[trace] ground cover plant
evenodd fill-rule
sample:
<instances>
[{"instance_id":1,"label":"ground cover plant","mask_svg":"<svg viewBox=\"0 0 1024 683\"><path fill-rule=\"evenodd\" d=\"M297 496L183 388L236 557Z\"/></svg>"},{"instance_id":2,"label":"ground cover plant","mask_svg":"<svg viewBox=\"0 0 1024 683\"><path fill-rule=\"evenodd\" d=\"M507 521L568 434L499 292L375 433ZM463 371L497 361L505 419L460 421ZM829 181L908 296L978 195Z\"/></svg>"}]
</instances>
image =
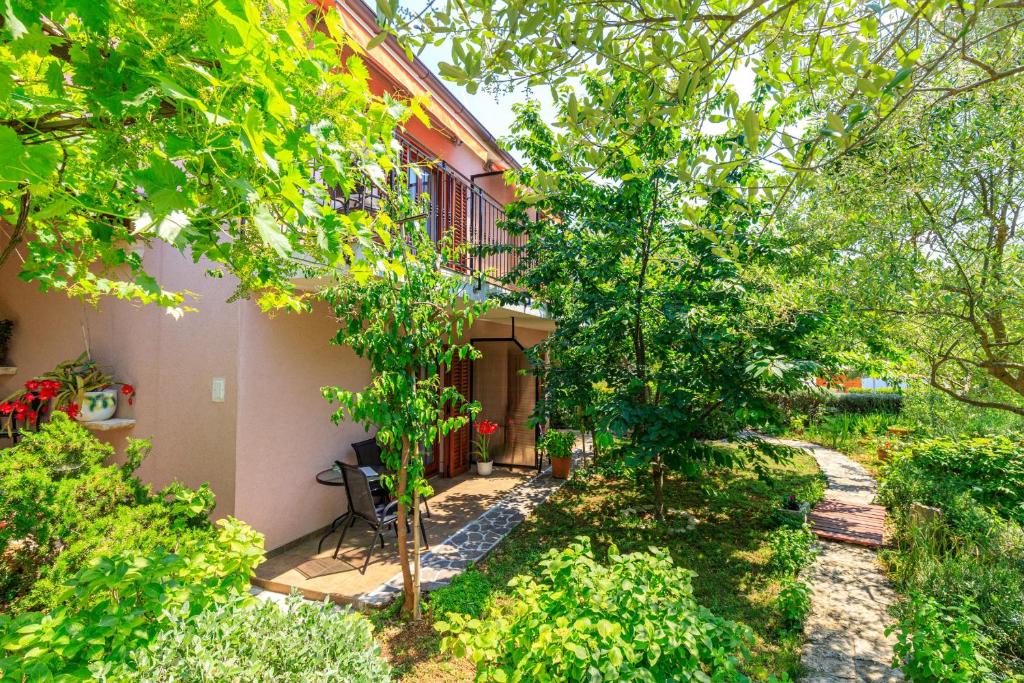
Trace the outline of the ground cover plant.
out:
<instances>
[{"instance_id":1,"label":"ground cover plant","mask_svg":"<svg viewBox=\"0 0 1024 683\"><path fill-rule=\"evenodd\" d=\"M742 680L738 670L752 636L749 628L717 617L693 599L692 572L675 566L669 552L660 549L621 555L614 545L608 548L606 564L595 561L589 538L582 537L564 549L551 549L540 561L538 576L520 575L507 584L513 593L510 601L494 606L481 618L449 612L448 620L435 622L435 630L444 635L441 650L474 661L477 681L565 681L599 677L603 680L663 680L703 672L723 681Z\"/></svg>"},{"instance_id":2,"label":"ground cover plant","mask_svg":"<svg viewBox=\"0 0 1024 683\"><path fill-rule=\"evenodd\" d=\"M506 585L516 575L536 576L547 550L567 548L581 535L589 537L595 562L607 566L609 549L614 545L620 554L645 553L652 547L667 548L675 568L696 572L691 580L694 600L717 617L751 629L750 653L741 666L743 674L758 680L799 674L799 649L803 641L789 614L780 611L780 593L788 581L771 567L773 552L770 540L779 527L773 512L788 495L795 494L800 500L819 500L824 489L821 476L811 455L798 451L790 464L771 464L765 469L771 479L761 479L747 468L718 468L700 482L669 474L665 486L666 520L659 521L654 512L654 493L648 476L617 461L577 474L485 558L449 586L431 593L427 601L432 620L451 622L453 612L479 617L494 609L514 609L514 591ZM429 619L417 626L399 620L393 611L377 615L383 646L402 681L462 681L474 678L473 664L440 651L441 636L429 627Z\"/></svg>"},{"instance_id":3,"label":"ground cover plant","mask_svg":"<svg viewBox=\"0 0 1024 683\"><path fill-rule=\"evenodd\" d=\"M380 647L374 642L370 622L356 612L339 612L332 603L313 603L293 594L283 603L234 601L204 612L191 619L176 619L154 639L150 647L133 652L127 663L110 673L108 681L122 683L162 683L168 681L187 683L213 683L223 681L273 681L277 683L309 683L313 681L343 681L347 683L385 683L390 680L390 668L380 655Z\"/></svg>"},{"instance_id":4,"label":"ground cover plant","mask_svg":"<svg viewBox=\"0 0 1024 683\"><path fill-rule=\"evenodd\" d=\"M895 531L895 549L885 555L897 587L912 598L900 612L903 654L916 660L946 652L959 653L963 660L954 663L968 673L956 680L987 680L983 669L992 669L993 676L1024 675L1024 511L1024 444L1002 437L919 440L906 447L884 470L879 500L888 506ZM942 511L938 516L924 516L912 507L916 502ZM964 633L979 634L968 640Z\"/></svg>"}]
</instances>

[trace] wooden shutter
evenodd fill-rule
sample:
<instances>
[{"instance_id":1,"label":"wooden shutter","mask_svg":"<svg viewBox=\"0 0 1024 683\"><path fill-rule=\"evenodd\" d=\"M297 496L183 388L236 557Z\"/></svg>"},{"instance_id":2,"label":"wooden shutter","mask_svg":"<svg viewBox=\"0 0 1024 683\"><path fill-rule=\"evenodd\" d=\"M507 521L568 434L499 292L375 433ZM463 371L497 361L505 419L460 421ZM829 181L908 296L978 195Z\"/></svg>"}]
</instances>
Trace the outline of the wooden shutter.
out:
<instances>
[{"instance_id":1,"label":"wooden shutter","mask_svg":"<svg viewBox=\"0 0 1024 683\"><path fill-rule=\"evenodd\" d=\"M449 434L447 440L447 476L452 477L457 476L468 471L470 464L470 447L471 425L468 424ZM470 360L454 360L451 370L446 375L446 384L455 387L463 397L469 399L470 389ZM450 417L453 413L452 408L448 407Z\"/></svg>"}]
</instances>

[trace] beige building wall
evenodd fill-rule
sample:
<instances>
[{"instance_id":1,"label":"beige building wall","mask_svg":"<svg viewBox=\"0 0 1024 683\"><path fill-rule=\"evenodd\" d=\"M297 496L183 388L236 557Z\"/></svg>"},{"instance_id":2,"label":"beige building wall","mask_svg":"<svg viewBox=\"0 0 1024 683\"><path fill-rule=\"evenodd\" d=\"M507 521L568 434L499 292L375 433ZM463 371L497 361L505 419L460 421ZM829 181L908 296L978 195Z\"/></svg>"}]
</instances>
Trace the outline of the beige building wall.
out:
<instances>
[{"instance_id":1,"label":"beige building wall","mask_svg":"<svg viewBox=\"0 0 1024 683\"><path fill-rule=\"evenodd\" d=\"M236 515L266 534L266 548L272 549L325 526L346 509L343 488L320 485L314 480L317 472L331 467L335 460L355 462L350 444L368 437L367 430L347 420L335 425L330 418L337 405L332 406L322 397L321 388L330 384L350 390L361 390L370 382L370 366L349 348L330 344L339 327L327 307L321 303L309 314L281 314L270 318L248 303L243 308L239 348L239 416L237 428Z\"/></svg>"},{"instance_id":2,"label":"beige building wall","mask_svg":"<svg viewBox=\"0 0 1024 683\"><path fill-rule=\"evenodd\" d=\"M14 392L27 380L52 369L57 363L78 357L88 343L93 358L118 381L134 384L138 393L133 407L120 399L116 416L137 419L135 428L97 433L98 437L113 444L121 455L129 437L152 439L153 451L140 468L139 475L159 489L176 479L192 487L208 481L217 496L216 517L234 512L235 476L235 425L237 409L237 343L241 306L225 303L233 290L231 282L203 277L204 264L194 264L169 247L157 247L144 256L148 268L167 288L184 288L195 292L198 311L176 320L154 306L139 306L108 299L94 306L55 292L45 293L15 277L21 265L17 258L10 259L0 271L0 317L15 320L10 359L19 368L14 376L0 376L0 398ZM210 396L213 377L224 378L227 390L224 402L214 403Z\"/></svg>"}]
</instances>

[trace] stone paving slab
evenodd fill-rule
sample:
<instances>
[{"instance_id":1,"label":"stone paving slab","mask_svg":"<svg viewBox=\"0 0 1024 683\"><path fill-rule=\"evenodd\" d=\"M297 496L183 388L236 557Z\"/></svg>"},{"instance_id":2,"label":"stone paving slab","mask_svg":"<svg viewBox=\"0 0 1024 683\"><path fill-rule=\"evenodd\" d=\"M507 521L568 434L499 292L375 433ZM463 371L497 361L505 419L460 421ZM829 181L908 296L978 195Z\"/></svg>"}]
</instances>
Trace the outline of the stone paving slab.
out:
<instances>
[{"instance_id":1,"label":"stone paving slab","mask_svg":"<svg viewBox=\"0 0 1024 683\"><path fill-rule=\"evenodd\" d=\"M869 548L823 540L818 543L820 553L804 575L811 588L811 610L804 627L806 640L800 660L807 671L802 683L887 683L904 680L902 672L891 667L895 637L883 633L890 620L887 610L896 598L878 564L875 551ZM870 506L877 495L877 483L863 467L841 453L809 442L779 439L767 440L809 450L828 479L826 498L855 506Z\"/></svg>"},{"instance_id":2,"label":"stone paving slab","mask_svg":"<svg viewBox=\"0 0 1024 683\"><path fill-rule=\"evenodd\" d=\"M479 561L556 490L563 484L564 480L554 479L549 468L543 472L512 489L487 511L421 556L421 586L423 590L433 590L447 584L454 576L462 572L469 564ZM379 587L360 596L357 603L359 607L378 607L388 604L402 592L403 576L399 573ZM576 457L581 457L582 453L577 452Z\"/></svg>"}]
</instances>

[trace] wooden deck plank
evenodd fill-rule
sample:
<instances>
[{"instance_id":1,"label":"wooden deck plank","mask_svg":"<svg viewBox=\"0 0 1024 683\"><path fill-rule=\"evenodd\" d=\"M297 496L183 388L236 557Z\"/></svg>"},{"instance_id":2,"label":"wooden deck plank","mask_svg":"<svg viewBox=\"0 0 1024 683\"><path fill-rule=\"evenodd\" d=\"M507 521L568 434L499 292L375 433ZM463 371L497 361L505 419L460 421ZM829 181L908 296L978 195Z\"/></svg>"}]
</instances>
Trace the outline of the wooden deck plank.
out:
<instances>
[{"instance_id":1,"label":"wooden deck plank","mask_svg":"<svg viewBox=\"0 0 1024 683\"><path fill-rule=\"evenodd\" d=\"M815 534L821 538L871 547L879 547L884 544L885 521L886 509L882 506L856 504L825 498L811 512L808 519Z\"/></svg>"}]
</instances>

